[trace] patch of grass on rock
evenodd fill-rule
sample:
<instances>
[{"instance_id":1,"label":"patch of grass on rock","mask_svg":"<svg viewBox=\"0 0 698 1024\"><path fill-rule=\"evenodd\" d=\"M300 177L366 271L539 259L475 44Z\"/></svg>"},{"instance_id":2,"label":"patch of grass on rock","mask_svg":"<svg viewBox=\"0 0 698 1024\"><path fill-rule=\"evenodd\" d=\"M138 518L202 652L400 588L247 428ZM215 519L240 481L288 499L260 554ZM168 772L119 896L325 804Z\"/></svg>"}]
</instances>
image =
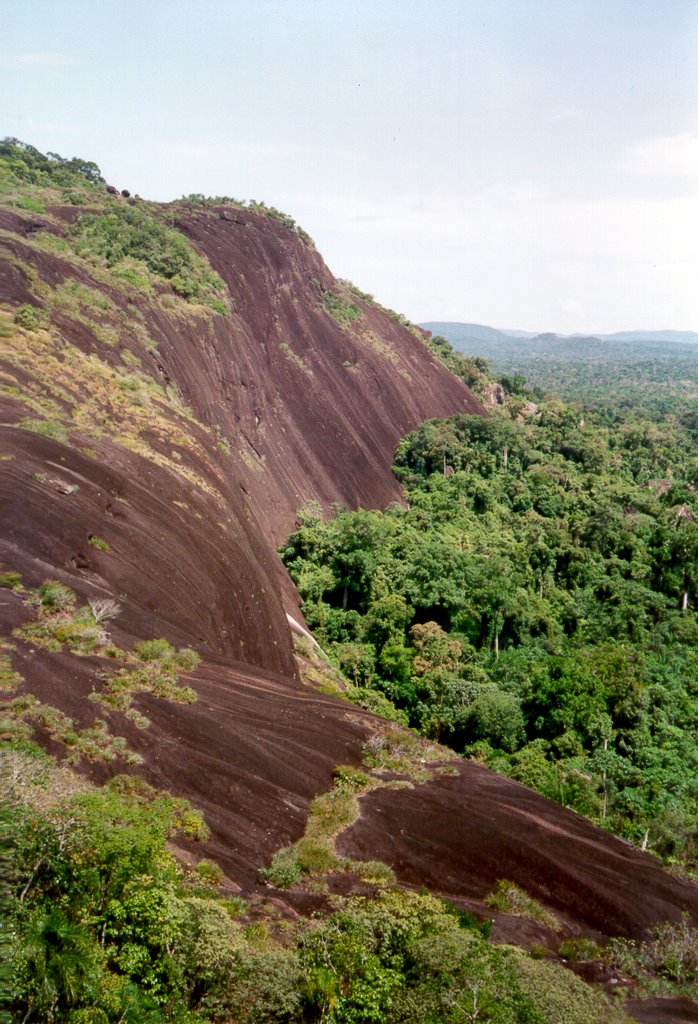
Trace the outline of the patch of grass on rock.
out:
<instances>
[{"instance_id":1,"label":"patch of grass on rock","mask_svg":"<svg viewBox=\"0 0 698 1024\"><path fill-rule=\"evenodd\" d=\"M484 898L485 904L495 910L513 915L531 918L553 929L558 927L559 923L553 915L538 901L513 882L505 879L500 879L497 883L494 891Z\"/></svg>"}]
</instances>

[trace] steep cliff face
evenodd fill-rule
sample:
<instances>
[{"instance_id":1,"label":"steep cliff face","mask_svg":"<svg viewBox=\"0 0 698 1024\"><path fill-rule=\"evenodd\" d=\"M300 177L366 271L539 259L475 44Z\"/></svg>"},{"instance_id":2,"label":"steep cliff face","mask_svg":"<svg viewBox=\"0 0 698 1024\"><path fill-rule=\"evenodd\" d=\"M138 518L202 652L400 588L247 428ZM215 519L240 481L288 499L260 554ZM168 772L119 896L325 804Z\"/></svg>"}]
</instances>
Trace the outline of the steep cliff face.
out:
<instances>
[{"instance_id":1,"label":"steep cliff face","mask_svg":"<svg viewBox=\"0 0 698 1024\"><path fill-rule=\"evenodd\" d=\"M13 696L38 700L16 714L43 743L97 780L117 771L136 770L153 783L187 796L204 811L213 831L208 850L222 863L231 881L250 889L258 883L257 870L280 846L301 836L311 797L328 788L337 763L360 763L362 745L378 723L370 714L299 683L287 615L297 615L298 598L275 552L306 500L378 507L401 496L389 467L396 440L426 418L462 411L486 414L464 385L434 360L419 333L332 275L303 235L274 217L233 205L156 207L91 190L67 200L64 188L26 189L20 182L0 209L0 230L7 258L0 266L3 390L1 412L4 537L2 607L5 651L16 673ZM655 862L544 800L513 783L470 766L395 795L387 789L365 801L361 819L343 841L351 855L379 852L408 884L427 883L476 904L499 876L498 851L506 850L506 874L567 916L571 927L596 931L615 913L619 933L640 935L649 922L698 908L695 889L666 876ZM174 222L204 263L201 295L175 275L150 274L132 254L115 261L85 244L78 225L92 217L128 220L134 209L156 223ZM183 656L133 648L154 637L197 650L203 662ZM115 601L105 618L80 608L90 602ZM64 586L59 590L38 590L48 579ZM590 870L603 853L603 872Z\"/></svg>"},{"instance_id":2,"label":"steep cliff face","mask_svg":"<svg viewBox=\"0 0 698 1024\"><path fill-rule=\"evenodd\" d=\"M8 314L27 301L42 314L38 330L6 325L10 385L5 423L35 428L8 432L7 444L20 450L8 464L12 550L5 560L22 571L37 554L37 538L45 538L42 564L30 577L67 573L119 597L138 637L150 617L177 628L178 636L249 664L293 674L290 638L279 595L291 593L274 550L291 528L297 508L308 500L377 506L400 496L389 466L396 439L425 417L481 409L466 388L433 359L420 337L371 304L353 296L335 281L318 254L285 225L261 214L227 208L177 210L178 224L228 285L233 313L229 316L177 299L164 283L148 294L123 278L77 256L63 241L77 215L74 207L53 207L43 219L5 211L2 222L9 258L4 268L3 297ZM68 490L41 480L43 462L61 466ZM357 318L342 325L324 307L334 297ZM108 556L88 546L90 533L109 543Z\"/></svg>"},{"instance_id":3,"label":"steep cliff face","mask_svg":"<svg viewBox=\"0 0 698 1024\"><path fill-rule=\"evenodd\" d=\"M482 409L462 384L432 357L419 333L335 280L312 245L276 218L233 206L161 208L88 189L79 207L65 201L64 190L19 184L0 210L0 227L6 258L0 266L2 312L3 566L20 584L0 590L11 661L23 677L18 691L70 717L74 734L105 720L109 736L126 739L130 757L153 782L191 796L214 827L213 848L233 877L249 885L275 848L301 832L309 799L329 785L334 764L357 758L371 717L334 699L319 697L299 684L287 612L299 617L297 595L275 551L304 501L379 506L401 495L389 467L397 438L426 417ZM74 225L115 222L127 234L133 218L147 245L149 225L175 221L194 249L222 278L214 308L178 295L168 280L131 258L114 262L82 246ZM123 699L106 692L114 675L133 670L134 645L159 637L198 650L204 663L185 679L199 694L193 706L144 686ZM79 619L86 602L117 601L96 643L72 640L35 592L48 578L72 589L76 597L62 617ZM106 742L79 763L96 779L125 767ZM36 736L63 755L63 734L43 710L27 717Z\"/></svg>"},{"instance_id":4,"label":"steep cliff face","mask_svg":"<svg viewBox=\"0 0 698 1024\"><path fill-rule=\"evenodd\" d=\"M244 467L246 488L278 541L287 534L293 513L303 499L380 507L399 497L399 488L389 470L395 443L413 425L426 417L450 414L453 410L484 413L470 392L430 355L417 328L410 330L374 304L357 296L332 277L319 254L274 219L242 211L235 215L216 209L199 214L189 210L178 223L225 281L233 297L234 309L231 325L220 324L212 348L196 349L188 365L172 368L191 383L192 404L202 417L222 421L226 430L238 432L256 464Z\"/></svg>"}]
</instances>

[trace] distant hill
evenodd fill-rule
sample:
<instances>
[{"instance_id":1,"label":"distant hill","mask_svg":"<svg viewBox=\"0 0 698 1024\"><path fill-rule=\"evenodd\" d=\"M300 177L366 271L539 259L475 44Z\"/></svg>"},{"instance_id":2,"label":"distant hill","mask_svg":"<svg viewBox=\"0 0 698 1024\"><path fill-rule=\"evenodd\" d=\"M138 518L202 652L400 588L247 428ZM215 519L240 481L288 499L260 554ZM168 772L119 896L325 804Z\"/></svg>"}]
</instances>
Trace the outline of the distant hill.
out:
<instances>
[{"instance_id":1,"label":"distant hill","mask_svg":"<svg viewBox=\"0 0 698 1024\"><path fill-rule=\"evenodd\" d=\"M630 359L661 359L694 356L698 342L698 332L652 331L622 332L605 335L564 335L548 332L534 334L517 330L504 330L482 325L454 322L427 322L419 325L435 336L443 336L459 351L469 355L477 355L491 360L497 370L508 372L515 367L519 372L531 361L539 362L572 363L594 360L623 363Z\"/></svg>"},{"instance_id":2,"label":"distant hill","mask_svg":"<svg viewBox=\"0 0 698 1024\"><path fill-rule=\"evenodd\" d=\"M617 350L619 355L626 357L629 350L627 343L609 341L595 336L563 336L552 333L528 334L521 332L508 332L480 325L440 322L421 324L435 336L444 336L457 350L469 355L477 355L491 360L497 370L508 370L514 365L535 360L573 362L599 357L602 353L607 358L611 350ZM649 348L649 343L636 343L639 347Z\"/></svg>"},{"instance_id":3,"label":"distant hill","mask_svg":"<svg viewBox=\"0 0 698 1024\"><path fill-rule=\"evenodd\" d=\"M606 334L584 335L580 334L562 335L551 332L531 332L515 329L500 329L489 326L469 323L436 321L422 323L418 325L434 334L443 336L458 348L480 342L485 344L504 343L509 344L511 340L524 342L529 341L589 341L593 339L608 342L635 343L653 344L657 343L698 344L698 332L690 331L664 330L652 331L648 330L624 331Z\"/></svg>"},{"instance_id":4,"label":"distant hill","mask_svg":"<svg viewBox=\"0 0 698 1024\"><path fill-rule=\"evenodd\" d=\"M482 342L488 344L500 342L508 342L511 337L518 336L518 332L510 332L483 325L457 322L431 322L418 325L436 336L443 336L457 348L461 348L467 344Z\"/></svg>"},{"instance_id":5,"label":"distant hill","mask_svg":"<svg viewBox=\"0 0 698 1024\"><path fill-rule=\"evenodd\" d=\"M594 401L623 394L626 400L634 402L641 391L650 402L681 396L692 399L698 392L698 332L665 330L661 331L628 331L602 335L558 335L554 333L533 334L516 330L502 330L480 325L452 322L431 322L420 325L435 336L442 335L460 352L467 356L480 356L490 361L495 372L499 374L523 376L530 386L553 392L569 399Z\"/></svg>"},{"instance_id":6,"label":"distant hill","mask_svg":"<svg viewBox=\"0 0 698 1024\"><path fill-rule=\"evenodd\" d=\"M606 340L629 342L642 341L667 342L671 342L691 344L698 344L698 332L690 331L663 330L659 331L644 331L630 331L618 332L601 336Z\"/></svg>"}]
</instances>

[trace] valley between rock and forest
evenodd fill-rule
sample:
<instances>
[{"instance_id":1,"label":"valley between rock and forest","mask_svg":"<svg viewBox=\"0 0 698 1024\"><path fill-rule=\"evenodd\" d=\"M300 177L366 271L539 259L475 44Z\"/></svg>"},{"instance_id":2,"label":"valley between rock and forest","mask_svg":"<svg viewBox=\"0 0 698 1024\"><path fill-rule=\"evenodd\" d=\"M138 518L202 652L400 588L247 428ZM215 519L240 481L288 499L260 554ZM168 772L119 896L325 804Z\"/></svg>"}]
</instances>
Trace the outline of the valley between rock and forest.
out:
<instances>
[{"instance_id":1,"label":"valley between rock and forest","mask_svg":"<svg viewBox=\"0 0 698 1024\"><path fill-rule=\"evenodd\" d=\"M420 329L328 270L309 236L287 215L261 202L195 195L161 205L106 185L98 166L6 140L0 146L3 537L0 681L3 691L3 1021L85 1024L235 1022L583 1024L698 1021L698 940L697 425L694 400L684 389L661 402L562 401Z\"/></svg>"}]
</instances>

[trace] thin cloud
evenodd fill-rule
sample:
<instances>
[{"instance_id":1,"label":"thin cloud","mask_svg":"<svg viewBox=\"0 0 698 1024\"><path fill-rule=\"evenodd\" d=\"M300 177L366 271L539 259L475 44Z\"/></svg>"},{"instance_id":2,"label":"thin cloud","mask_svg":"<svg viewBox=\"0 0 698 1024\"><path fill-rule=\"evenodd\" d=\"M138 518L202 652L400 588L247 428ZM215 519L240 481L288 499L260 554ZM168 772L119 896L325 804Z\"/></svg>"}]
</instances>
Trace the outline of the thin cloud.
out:
<instances>
[{"instance_id":1,"label":"thin cloud","mask_svg":"<svg viewBox=\"0 0 698 1024\"><path fill-rule=\"evenodd\" d=\"M28 52L14 55L10 58L11 63L23 66L44 67L58 67L73 66L78 63L75 58L67 54L52 52Z\"/></svg>"},{"instance_id":2,"label":"thin cloud","mask_svg":"<svg viewBox=\"0 0 698 1024\"><path fill-rule=\"evenodd\" d=\"M661 178L698 178L698 136L686 131L672 135L654 136L641 140L627 149L624 162L625 169L639 176Z\"/></svg>"},{"instance_id":3,"label":"thin cloud","mask_svg":"<svg viewBox=\"0 0 698 1024\"><path fill-rule=\"evenodd\" d=\"M558 108L551 114L551 120L555 122L576 122L585 119L587 115L584 110L572 108Z\"/></svg>"},{"instance_id":4,"label":"thin cloud","mask_svg":"<svg viewBox=\"0 0 698 1024\"><path fill-rule=\"evenodd\" d=\"M696 236L698 232L698 197L607 197L598 201L583 197L560 197L526 180L496 183L466 196L452 191L371 195L322 192L288 194L283 203L316 240L332 268L416 321L437 318L499 324L514 317L518 326L559 331L620 330L630 323L698 324Z\"/></svg>"}]
</instances>

